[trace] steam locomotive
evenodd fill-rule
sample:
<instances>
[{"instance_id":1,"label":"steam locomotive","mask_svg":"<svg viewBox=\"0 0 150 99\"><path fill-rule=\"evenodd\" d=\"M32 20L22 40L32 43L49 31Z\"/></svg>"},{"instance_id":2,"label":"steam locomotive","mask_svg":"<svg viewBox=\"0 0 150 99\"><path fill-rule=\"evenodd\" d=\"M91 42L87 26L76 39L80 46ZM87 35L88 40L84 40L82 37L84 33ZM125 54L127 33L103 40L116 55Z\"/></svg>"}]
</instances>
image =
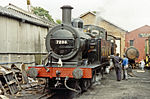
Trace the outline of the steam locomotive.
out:
<instances>
[{"instance_id":1,"label":"steam locomotive","mask_svg":"<svg viewBox=\"0 0 150 99\"><path fill-rule=\"evenodd\" d=\"M127 49L125 52L126 55L129 60L130 67L131 65L133 69L134 68L136 67L136 62L135 62L137 58L138 60L139 55L139 51L134 47L132 46L128 48Z\"/></svg>"},{"instance_id":2,"label":"steam locomotive","mask_svg":"<svg viewBox=\"0 0 150 99\"><path fill-rule=\"evenodd\" d=\"M107 40L107 31L104 29L100 27L92 25L87 25L83 26L83 22L82 20L78 18L71 21L71 10L74 8L68 5L66 6L61 7L62 11L62 24L56 26L50 30L46 37L46 48L48 52L48 56L43 60L42 65L34 66L30 66L28 71L28 75L31 77L36 78L36 77L41 78L47 78L47 84L49 89L68 89L76 92L80 92L87 89L89 87L96 81L96 79L102 75L107 65L108 66L109 65L109 61L108 56L114 54L115 47L113 43Z\"/></svg>"}]
</instances>

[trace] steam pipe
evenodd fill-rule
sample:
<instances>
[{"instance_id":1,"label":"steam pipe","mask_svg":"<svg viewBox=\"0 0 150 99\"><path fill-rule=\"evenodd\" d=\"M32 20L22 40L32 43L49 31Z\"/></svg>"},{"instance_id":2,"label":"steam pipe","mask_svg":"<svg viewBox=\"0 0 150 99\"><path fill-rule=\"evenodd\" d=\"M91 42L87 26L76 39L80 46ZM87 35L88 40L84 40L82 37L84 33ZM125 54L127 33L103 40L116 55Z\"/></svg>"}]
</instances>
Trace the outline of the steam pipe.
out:
<instances>
[{"instance_id":1,"label":"steam pipe","mask_svg":"<svg viewBox=\"0 0 150 99\"><path fill-rule=\"evenodd\" d=\"M81 88L79 92L78 90L68 87L67 85L67 81L69 78L70 77L66 77L64 83L65 87L70 90L75 92L80 93L81 92Z\"/></svg>"},{"instance_id":2,"label":"steam pipe","mask_svg":"<svg viewBox=\"0 0 150 99\"><path fill-rule=\"evenodd\" d=\"M44 67L46 69L46 73L47 72L51 71L45 66L45 62L49 57L49 55L51 55L50 51L44 60L42 60L42 63ZM48 61L49 61L49 60L48 59Z\"/></svg>"}]
</instances>

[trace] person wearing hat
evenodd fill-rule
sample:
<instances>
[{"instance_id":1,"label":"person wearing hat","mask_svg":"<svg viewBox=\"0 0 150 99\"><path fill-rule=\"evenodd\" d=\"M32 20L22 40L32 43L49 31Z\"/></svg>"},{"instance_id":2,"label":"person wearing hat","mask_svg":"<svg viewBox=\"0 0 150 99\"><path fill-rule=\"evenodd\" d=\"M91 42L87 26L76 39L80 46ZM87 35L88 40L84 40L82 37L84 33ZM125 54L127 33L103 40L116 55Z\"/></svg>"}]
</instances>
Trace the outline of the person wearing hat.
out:
<instances>
[{"instance_id":1,"label":"person wearing hat","mask_svg":"<svg viewBox=\"0 0 150 99\"><path fill-rule=\"evenodd\" d=\"M123 80L127 80L128 78L127 70L128 66L128 59L124 53L123 57L124 57L122 62L123 74Z\"/></svg>"}]
</instances>

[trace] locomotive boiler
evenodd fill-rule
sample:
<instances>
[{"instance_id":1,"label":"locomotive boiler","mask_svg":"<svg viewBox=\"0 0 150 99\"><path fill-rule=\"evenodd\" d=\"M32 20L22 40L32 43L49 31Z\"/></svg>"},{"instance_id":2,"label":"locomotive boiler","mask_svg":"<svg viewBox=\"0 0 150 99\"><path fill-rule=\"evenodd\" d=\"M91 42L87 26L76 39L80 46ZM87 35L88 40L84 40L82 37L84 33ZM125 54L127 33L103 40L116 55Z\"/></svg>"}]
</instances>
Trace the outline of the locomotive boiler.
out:
<instances>
[{"instance_id":1,"label":"locomotive boiler","mask_svg":"<svg viewBox=\"0 0 150 99\"><path fill-rule=\"evenodd\" d=\"M109 63L108 56L112 54L113 54L112 48L113 50L114 48L112 45L108 40L107 42L107 34L106 30L97 26L91 25L83 26L83 22L82 20L78 18L71 21L71 10L74 9L70 6L63 6L62 8L61 6L62 12L62 24L56 26L50 30L46 37L46 41L45 45L48 52L48 56L43 60L43 64L39 66L30 66L28 71L28 75L31 77L36 78L34 77L43 78L47 78L48 80L47 84L49 89L68 89L77 92L81 92L81 90L85 90L92 85L101 74L103 74L105 67L110 64Z\"/></svg>"}]
</instances>

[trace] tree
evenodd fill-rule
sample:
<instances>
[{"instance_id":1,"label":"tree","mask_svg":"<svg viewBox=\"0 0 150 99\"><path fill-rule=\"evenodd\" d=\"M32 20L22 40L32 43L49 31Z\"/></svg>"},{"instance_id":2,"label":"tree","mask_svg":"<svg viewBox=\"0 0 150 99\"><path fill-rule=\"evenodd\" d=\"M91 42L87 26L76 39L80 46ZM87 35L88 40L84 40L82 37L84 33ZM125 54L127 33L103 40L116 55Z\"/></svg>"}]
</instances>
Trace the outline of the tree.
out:
<instances>
[{"instance_id":1,"label":"tree","mask_svg":"<svg viewBox=\"0 0 150 99\"><path fill-rule=\"evenodd\" d=\"M57 19L56 22L57 24L61 24L63 22L59 19Z\"/></svg>"},{"instance_id":2,"label":"tree","mask_svg":"<svg viewBox=\"0 0 150 99\"><path fill-rule=\"evenodd\" d=\"M54 21L50 14L48 13L50 12L40 7L33 7L32 11L34 14L47 19L51 21L51 22L55 22Z\"/></svg>"},{"instance_id":3,"label":"tree","mask_svg":"<svg viewBox=\"0 0 150 99\"><path fill-rule=\"evenodd\" d=\"M96 11L91 11L95 14L96 14Z\"/></svg>"}]
</instances>

